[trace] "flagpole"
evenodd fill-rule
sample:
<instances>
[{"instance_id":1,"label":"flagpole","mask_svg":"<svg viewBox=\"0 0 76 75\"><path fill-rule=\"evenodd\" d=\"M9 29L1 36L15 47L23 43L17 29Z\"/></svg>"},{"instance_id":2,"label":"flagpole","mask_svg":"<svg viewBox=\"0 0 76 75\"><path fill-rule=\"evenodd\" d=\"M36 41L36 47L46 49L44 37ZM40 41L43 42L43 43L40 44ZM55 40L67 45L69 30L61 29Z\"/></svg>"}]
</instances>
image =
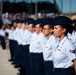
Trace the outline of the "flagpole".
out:
<instances>
[{"instance_id":1,"label":"flagpole","mask_svg":"<svg viewBox=\"0 0 76 75\"><path fill-rule=\"evenodd\" d=\"M37 19L38 7L38 5L37 0L36 0L35 5L35 18Z\"/></svg>"},{"instance_id":2,"label":"flagpole","mask_svg":"<svg viewBox=\"0 0 76 75\"><path fill-rule=\"evenodd\" d=\"M61 0L61 12L63 16L63 0Z\"/></svg>"},{"instance_id":3,"label":"flagpole","mask_svg":"<svg viewBox=\"0 0 76 75\"><path fill-rule=\"evenodd\" d=\"M70 9L70 17L71 19L71 14L72 16L71 11L71 0L70 1L69 3L70 7L69 5Z\"/></svg>"}]
</instances>

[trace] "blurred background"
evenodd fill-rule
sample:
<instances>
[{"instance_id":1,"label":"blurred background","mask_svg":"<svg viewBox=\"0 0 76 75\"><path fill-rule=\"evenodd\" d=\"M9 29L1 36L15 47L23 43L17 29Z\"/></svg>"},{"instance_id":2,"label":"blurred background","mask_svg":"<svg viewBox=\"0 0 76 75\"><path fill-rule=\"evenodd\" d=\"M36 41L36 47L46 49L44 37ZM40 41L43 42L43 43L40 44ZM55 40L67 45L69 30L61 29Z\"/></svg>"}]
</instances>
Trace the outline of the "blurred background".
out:
<instances>
[{"instance_id":1,"label":"blurred background","mask_svg":"<svg viewBox=\"0 0 76 75\"><path fill-rule=\"evenodd\" d=\"M0 14L4 16L2 17L8 17L6 18L10 17L12 21L13 16L12 18L13 15L17 16L17 14L19 18L20 16L24 18L27 16L32 16L30 17L37 18L46 17L46 15L52 17L56 16L57 15L64 15L68 16L73 19L76 18L76 7L75 9L76 5L76 0L0 0Z\"/></svg>"}]
</instances>

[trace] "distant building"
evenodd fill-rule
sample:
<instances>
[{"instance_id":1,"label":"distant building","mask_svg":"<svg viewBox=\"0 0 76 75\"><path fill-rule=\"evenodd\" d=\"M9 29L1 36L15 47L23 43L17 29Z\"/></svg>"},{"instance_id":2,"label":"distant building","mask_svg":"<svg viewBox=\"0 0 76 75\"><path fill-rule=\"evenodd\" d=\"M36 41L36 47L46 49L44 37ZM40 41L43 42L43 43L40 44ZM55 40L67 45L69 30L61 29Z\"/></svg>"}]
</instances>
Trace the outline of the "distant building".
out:
<instances>
[{"instance_id":1,"label":"distant building","mask_svg":"<svg viewBox=\"0 0 76 75\"><path fill-rule=\"evenodd\" d=\"M52 12L56 13L60 13L59 7L58 6L55 0L2 0L3 4L3 13L9 12L10 13L15 12L13 13L21 12L25 12L31 14L33 14L41 12L43 9L43 11L50 10L51 14ZM36 7L37 5L37 9ZM37 10L37 11L36 12L36 10Z\"/></svg>"},{"instance_id":2,"label":"distant building","mask_svg":"<svg viewBox=\"0 0 76 75\"><path fill-rule=\"evenodd\" d=\"M48 2L48 1L52 3L54 3L54 0L1 0L5 2L7 1L12 2L37 2L44 1Z\"/></svg>"}]
</instances>

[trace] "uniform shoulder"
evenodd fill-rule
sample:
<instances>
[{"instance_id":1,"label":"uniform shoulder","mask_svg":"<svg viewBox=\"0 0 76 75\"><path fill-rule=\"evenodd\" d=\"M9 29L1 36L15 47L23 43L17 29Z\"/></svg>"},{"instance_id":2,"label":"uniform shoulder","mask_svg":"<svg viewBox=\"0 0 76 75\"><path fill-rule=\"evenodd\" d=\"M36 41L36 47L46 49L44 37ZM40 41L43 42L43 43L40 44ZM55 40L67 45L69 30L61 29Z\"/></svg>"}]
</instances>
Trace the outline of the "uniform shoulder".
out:
<instances>
[{"instance_id":1,"label":"uniform shoulder","mask_svg":"<svg viewBox=\"0 0 76 75\"><path fill-rule=\"evenodd\" d=\"M70 47L75 45L73 43L70 39L68 39L64 42L66 42L65 45Z\"/></svg>"}]
</instances>

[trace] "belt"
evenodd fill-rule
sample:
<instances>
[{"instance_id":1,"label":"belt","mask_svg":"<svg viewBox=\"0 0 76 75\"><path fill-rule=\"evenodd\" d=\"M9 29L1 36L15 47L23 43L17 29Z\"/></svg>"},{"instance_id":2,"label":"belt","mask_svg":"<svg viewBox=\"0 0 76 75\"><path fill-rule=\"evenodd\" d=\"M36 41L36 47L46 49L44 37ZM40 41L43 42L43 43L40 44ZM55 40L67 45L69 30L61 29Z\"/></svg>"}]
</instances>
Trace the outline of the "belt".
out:
<instances>
[{"instance_id":1,"label":"belt","mask_svg":"<svg viewBox=\"0 0 76 75\"><path fill-rule=\"evenodd\" d=\"M65 70L74 70L74 68L70 67L66 68L54 68L54 71L58 71Z\"/></svg>"},{"instance_id":2,"label":"belt","mask_svg":"<svg viewBox=\"0 0 76 75\"><path fill-rule=\"evenodd\" d=\"M66 69L75 69L73 67L69 67Z\"/></svg>"}]
</instances>

